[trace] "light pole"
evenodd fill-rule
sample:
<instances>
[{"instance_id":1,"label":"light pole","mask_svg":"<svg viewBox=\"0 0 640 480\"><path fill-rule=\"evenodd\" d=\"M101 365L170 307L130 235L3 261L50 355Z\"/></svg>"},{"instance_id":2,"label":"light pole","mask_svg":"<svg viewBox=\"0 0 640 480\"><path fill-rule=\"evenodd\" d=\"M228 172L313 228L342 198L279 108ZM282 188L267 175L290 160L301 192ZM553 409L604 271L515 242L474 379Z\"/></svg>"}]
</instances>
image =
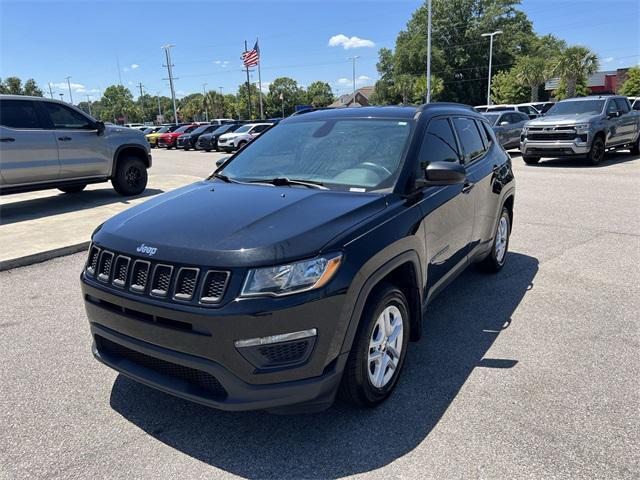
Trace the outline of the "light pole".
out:
<instances>
[{"instance_id":1,"label":"light pole","mask_svg":"<svg viewBox=\"0 0 640 480\"><path fill-rule=\"evenodd\" d=\"M427 74L426 83L426 103L430 103L431 95L431 50L432 18L432 1L428 0L428 12L427 35L427 67L426 76Z\"/></svg>"},{"instance_id":2,"label":"light pole","mask_svg":"<svg viewBox=\"0 0 640 480\"><path fill-rule=\"evenodd\" d=\"M70 103L73 104L73 100L72 95L70 84L70 76L66 76L68 77L65 77L67 81L68 85L69 92L70 98Z\"/></svg>"},{"instance_id":3,"label":"light pole","mask_svg":"<svg viewBox=\"0 0 640 480\"><path fill-rule=\"evenodd\" d=\"M91 108L91 97L90 95L86 95L87 99L88 107L88 111L89 115L92 115Z\"/></svg>"},{"instance_id":4,"label":"light pole","mask_svg":"<svg viewBox=\"0 0 640 480\"><path fill-rule=\"evenodd\" d=\"M173 105L174 121L175 125L178 125L178 111L177 113L175 94L172 69L173 65L171 61L170 50L174 45L169 44L161 47L165 50L166 58L167 63L166 66L168 70L169 79L171 92Z\"/></svg>"},{"instance_id":5,"label":"light pole","mask_svg":"<svg viewBox=\"0 0 640 480\"><path fill-rule=\"evenodd\" d=\"M493 39L495 35L498 35L503 33L500 29L491 33L484 33L480 35L483 37L490 37L489 65L488 77L487 98L487 105L491 105L491 83L492 57Z\"/></svg>"},{"instance_id":6,"label":"light pole","mask_svg":"<svg viewBox=\"0 0 640 480\"><path fill-rule=\"evenodd\" d=\"M206 86L208 85L207 83L203 83L202 85L203 89L203 104L205 111L205 121L208 121L208 112L206 104Z\"/></svg>"},{"instance_id":7,"label":"light pole","mask_svg":"<svg viewBox=\"0 0 640 480\"><path fill-rule=\"evenodd\" d=\"M353 56L355 57L349 57L348 59L352 61L353 71L352 76L353 74L353 101L355 104L356 96L356 60L361 57L357 56Z\"/></svg>"}]
</instances>

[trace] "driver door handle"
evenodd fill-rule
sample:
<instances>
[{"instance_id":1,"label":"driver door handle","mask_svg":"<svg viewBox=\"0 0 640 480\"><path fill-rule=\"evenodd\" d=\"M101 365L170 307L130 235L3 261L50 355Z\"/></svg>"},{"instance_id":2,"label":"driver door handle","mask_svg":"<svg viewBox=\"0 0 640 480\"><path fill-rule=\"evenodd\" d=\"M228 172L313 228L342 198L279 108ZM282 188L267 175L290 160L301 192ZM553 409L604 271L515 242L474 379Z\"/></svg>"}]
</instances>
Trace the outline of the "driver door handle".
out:
<instances>
[{"instance_id":1,"label":"driver door handle","mask_svg":"<svg viewBox=\"0 0 640 480\"><path fill-rule=\"evenodd\" d=\"M2 137L1 139L0 137L0 142L14 142L15 140L15 138L9 137Z\"/></svg>"},{"instance_id":2,"label":"driver door handle","mask_svg":"<svg viewBox=\"0 0 640 480\"><path fill-rule=\"evenodd\" d=\"M470 192L473 188L475 185L475 183L467 181L463 186L462 191L462 193L466 194Z\"/></svg>"},{"instance_id":3,"label":"driver door handle","mask_svg":"<svg viewBox=\"0 0 640 480\"><path fill-rule=\"evenodd\" d=\"M58 140L63 141L68 141L72 140L72 138L67 136L62 136L64 137L58 137Z\"/></svg>"}]
</instances>

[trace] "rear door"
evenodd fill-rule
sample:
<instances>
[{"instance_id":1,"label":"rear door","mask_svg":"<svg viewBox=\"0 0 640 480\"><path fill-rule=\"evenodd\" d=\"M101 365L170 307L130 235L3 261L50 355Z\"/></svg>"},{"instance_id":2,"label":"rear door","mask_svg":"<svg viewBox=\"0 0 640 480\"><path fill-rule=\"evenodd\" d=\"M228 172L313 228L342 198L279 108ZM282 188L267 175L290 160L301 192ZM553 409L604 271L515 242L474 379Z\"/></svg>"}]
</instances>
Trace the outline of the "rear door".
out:
<instances>
[{"instance_id":1,"label":"rear door","mask_svg":"<svg viewBox=\"0 0 640 480\"><path fill-rule=\"evenodd\" d=\"M425 187L423 199L420 204L424 217L425 240L427 247L427 291L437 288L444 282L457 267L466 262L466 257L469 250L475 212L472 197L463 192L463 185ZM462 157L449 118L445 117L438 117L430 120L424 134L419 154L416 175L423 176L424 169L430 162L462 162Z\"/></svg>"},{"instance_id":2,"label":"rear door","mask_svg":"<svg viewBox=\"0 0 640 480\"><path fill-rule=\"evenodd\" d=\"M607 100L606 112L608 125L606 142L607 146L616 145L624 142L624 130L621 126L623 121L621 116L621 112L617 104L613 98Z\"/></svg>"},{"instance_id":3,"label":"rear door","mask_svg":"<svg viewBox=\"0 0 640 480\"><path fill-rule=\"evenodd\" d=\"M637 114L631 112L630 106L627 100L623 98L615 98L616 105L617 105L620 117L619 116L620 123L618 128L621 139L629 143L635 139L637 126Z\"/></svg>"},{"instance_id":4,"label":"rear door","mask_svg":"<svg viewBox=\"0 0 640 480\"><path fill-rule=\"evenodd\" d=\"M53 132L44 128L46 119L41 116L35 100L1 99L0 104L0 171L3 185L16 185L57 180L60 169L56 140Z\"/></svg>"},{"instance_id":5,"label":"rear door","mask_svg":"<svg viewBox=\"0 0 640 480\"><path fill-rule=\"evenodd\" d=\"M98 135L93 121L88 117L78 111L60 103L48 102L40 102L50 122L50 128L54 132L58 147L60 166L60 179L66 179L110 175L111 154L105 135Z\"/></svg>"}]
</instances>

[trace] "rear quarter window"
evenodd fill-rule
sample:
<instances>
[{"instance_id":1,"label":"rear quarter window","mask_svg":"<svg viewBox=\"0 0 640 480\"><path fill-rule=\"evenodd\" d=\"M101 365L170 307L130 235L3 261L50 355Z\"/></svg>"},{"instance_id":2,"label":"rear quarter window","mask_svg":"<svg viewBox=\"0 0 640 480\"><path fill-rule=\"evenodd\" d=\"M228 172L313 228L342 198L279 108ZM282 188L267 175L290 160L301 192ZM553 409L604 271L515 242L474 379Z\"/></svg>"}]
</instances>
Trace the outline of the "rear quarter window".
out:
<instances>
[{"instance_id":1,"label":"rear quarter window","mask_svg":"<svg viewBox=\"0 0 640 480\"><path fill-rule=\"evenodd\" d=\"M466 117L457 117L453 119L455 129L458 135L465 157L466 163L470 162L478 158L484 154L485 148L481 136L474 119Z\"/></svg>"}]
</instances>

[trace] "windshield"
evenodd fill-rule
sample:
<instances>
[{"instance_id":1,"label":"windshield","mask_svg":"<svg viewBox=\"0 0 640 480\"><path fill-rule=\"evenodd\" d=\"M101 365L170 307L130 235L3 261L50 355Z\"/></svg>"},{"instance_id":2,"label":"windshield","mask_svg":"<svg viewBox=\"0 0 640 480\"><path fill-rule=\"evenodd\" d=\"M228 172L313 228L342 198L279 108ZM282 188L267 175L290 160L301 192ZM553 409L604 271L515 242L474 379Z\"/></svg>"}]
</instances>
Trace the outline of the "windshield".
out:
<instances>
[{"instance_id":1,"label":"windshield","mask_svg":"<svg viewBox=\"0 0 640 480\"><path fill-rule=\"evenodd\" d=\"M604 105L604 100L580 100L576 101L565 101L557 103L547 111L547 116L573 114L577 115L584 114L598 114L602 112Z\"/></svg>"},{"instance_id":2,"label":"windshield","mask_svg":"<svg viewBox=\"0 0 640 480\"><path fill-rule=\"evenodd\" d=\"M248 131L254 126L252 125L244 125L242 126L236 130L234 131L237 133L243 133Z\"/></svg>"},{"instance_id":3,"label":"windshield","mask_svg":"<svg viewBox=\"0 0 640 480\"><path fill-rule=\"evenodd\" d=\"M500 116L500 114L490 113L482 113L483 117L485 117L489 122L491 126L495 125L497 121Z\"/></svg>"},{"instance_id":4,"label":"windshield","mask_svg":"<svg viewBox=\"0 0 640 480\"><path fill-rule=\"evenodd\" d=\"M231 129L233 125L224 125L222 126L221 126L212 132L211 131L212 135L219 135Z\"/></svg>"},{"instance_id":5,"label":"windshield","mask_svg":"<svg viewBox=\"0 0 640 480\"><path fill-rule=\"evenodd\" d=\"M285 177L292 180L319 182L330 188L341 190L362 191L384 189L392 186L399 171L404 151L412 129L412 121L385 119L331 119L327 120L311 120L279 125L263 134L259 141L250 143L245 149L240 151L224 169L224 175L239 181L266 180Z\"/></svg>"},{"instance_id":6,"label":"windshield","mask_svg":"<svg viewBox=\"0 0 640 480\"><path fill-rule=\"evenodd\" d=\"M185 125L175 130L174 133L182 133L191 131L194 128L190 125Z\"/></svg>"},{"instance_id":7,"label":"windshield","mask_svg":"<svg viewBox=\"0 0 640 480\"><path fill-rule=\"evenodd\" d=\"M206 132L205 131L212 126L209 125L202 125L191 132L195 134Z\"/></svg>"},{"instance_id":8,"label":"windshield","mask_svg":"<svg viewBox=\"0 0 640 480\"><path fill-rule=\"evenodd\" d=\"M171 126L163 126L158 130L154 133L165 133L170 131Z\"/></svg>"}]
</instances>

